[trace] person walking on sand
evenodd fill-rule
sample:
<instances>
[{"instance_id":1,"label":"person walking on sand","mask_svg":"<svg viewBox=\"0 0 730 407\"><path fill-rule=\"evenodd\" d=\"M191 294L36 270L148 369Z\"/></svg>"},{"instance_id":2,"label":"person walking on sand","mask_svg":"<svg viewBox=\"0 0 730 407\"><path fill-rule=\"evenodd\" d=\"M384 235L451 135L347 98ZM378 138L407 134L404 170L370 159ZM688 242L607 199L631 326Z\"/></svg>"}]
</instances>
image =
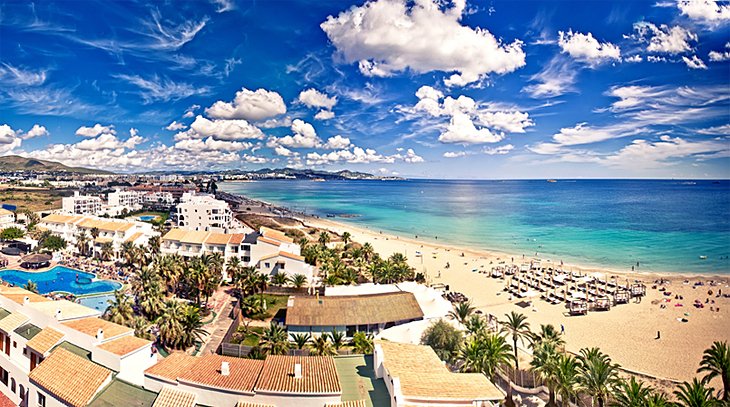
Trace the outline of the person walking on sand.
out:
<instances>
[{"instance_id":1,"label":"person walking on sand","mask_svg":"<svg viewBox=\"0 0 730 407\"><path fill-rule=\"evenodd\" d=\"M563 324L561 324L561 334L564 334L565 332L565 328Z\"/></svg>"}]
</instances>

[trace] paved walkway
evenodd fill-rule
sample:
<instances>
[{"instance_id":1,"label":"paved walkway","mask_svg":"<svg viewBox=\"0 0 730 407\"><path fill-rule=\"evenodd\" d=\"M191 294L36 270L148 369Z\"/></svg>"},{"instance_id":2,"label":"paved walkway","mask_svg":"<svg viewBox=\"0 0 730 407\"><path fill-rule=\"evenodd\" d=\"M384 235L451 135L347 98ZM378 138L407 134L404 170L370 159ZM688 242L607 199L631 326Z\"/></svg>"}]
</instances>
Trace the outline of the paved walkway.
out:
<instances>
[{"instance_id":1,"label":"paved walkway","mask_svg":"<svg viewBox=\"0 0 730 407\"><path fill-rule=\"evenodd\" d=\"M199 355L211 354L216 352L232 321L231 312L233 308L234 298L226 292L227 287L221 287L213 296L215 300L214 310L217 314L214 320L204 326L209 334L204 340L205 344Z\"/></svg>"}]
</instances>

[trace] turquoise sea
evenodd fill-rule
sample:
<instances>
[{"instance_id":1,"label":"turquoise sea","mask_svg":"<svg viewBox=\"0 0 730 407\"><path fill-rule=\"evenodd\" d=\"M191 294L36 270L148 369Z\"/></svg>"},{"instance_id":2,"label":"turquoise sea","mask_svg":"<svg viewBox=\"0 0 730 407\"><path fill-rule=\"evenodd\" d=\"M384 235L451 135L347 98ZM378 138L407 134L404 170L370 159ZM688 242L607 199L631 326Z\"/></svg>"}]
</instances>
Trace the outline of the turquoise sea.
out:
<instances>
[{"instance_id":1,"label":"turquoise sea","mask_svg":"<svg viewBox=\"0 0 730 407\"><path fill-rule=\"evenodd\" d=\"M413 237L426 238L452 244L530 255L578 264L629 270L639 262L637 271L654 272L730 273L730 181L618 180L559 180L555 182L540 180L473 181L469 180L406 180L402 181L264 181L245 183L220 183L220 191L243 195L323 217L327 215L355 215L345 218L337 216L334 220Z\"/></svg>"}]
</instances>

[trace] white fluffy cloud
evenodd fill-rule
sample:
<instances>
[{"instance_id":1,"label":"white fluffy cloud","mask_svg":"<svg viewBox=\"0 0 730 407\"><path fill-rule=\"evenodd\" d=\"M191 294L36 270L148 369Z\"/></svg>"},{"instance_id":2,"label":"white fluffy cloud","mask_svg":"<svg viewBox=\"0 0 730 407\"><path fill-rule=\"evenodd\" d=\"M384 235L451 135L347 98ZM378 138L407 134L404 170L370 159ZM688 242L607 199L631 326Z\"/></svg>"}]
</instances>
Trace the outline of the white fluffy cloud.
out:
<instances>
[{"instance_id":1,"label":"white fluffy cloud","mask_svg":"<svg viewBox=\"0 0 730 407\"><path fill-rule=\"evenodd\" d=\"M349 148L352 144L350 139L339 135L333 136L335 137L330 137L327 141L322 147L326 149L345 149Z\"/></svg>"},{"instance_id":2,"label":"white fluffy cloud","mask_svg":"<svg viewBox=\"0 0 730 407\"><path fill-rule=\"evenodd\" d=\"M264 139L264 134L260 129L245 120L211 120L199 115L198 115L188 130L175 134L175 140L178 141L192 139L202 139L213 138L214 140L233 141L252 139Z\"/></svg>"},{"instance_id":3,"label":"white fluffy cloud","mask_svg":"<svg viewBox=\"0 0 730 407\"><path fill-rule=\"evenodd\" d=\"M506 109L485 104L479 104L471 98L462 95L455 99L450 96L445 97L442 92L429 86L423 86L415 93L419 100L415 106L401 109L402 112L409 116L415 116L424 113L432 117L449 117L449 123L444 128L438 140L444 143L453 143L474 144L499 142L506 137L505 133L524 133L526 128L534 125L528 114L514 109Z\"/></svg>"},{"instance_id":4,"label":"white fluffy cloud","mask_svg":"<svg viewBox=\"0 0 730 407\"><path fill-rule=\"evenodd\" d=\"M725 61L730 60L730 51L710 51L708 55L710 61L715 62L721 62ZM730 49L730 42L729 42L725 44L725 49Z\"/></svg>"},{"instance_id":5,"label":"white fluffy cloud","mask_svg":"<svg viewBox=\"0 0 730 407\"><path fill-rule=\"evenodd\" d=\"M690 58L684 56L681 58L690 69L707 69L707 67L703 61L695 55L694 55Z\"/></svg>"},{"instance_id":6,"label":"white fluffy cloud","mask_svg":"<svg viewBox=\"0 0 730 407\"><path fill-rule=\"evenodd\" d=\"M19 147L22 143L20 136L19 138L20 131L12 129L9 125L5 124L0 125L0 154L6 154Z\"/></svg>"},{"instance_id":7,"label":"white fluffy cloud","mask_svg":"<svg viewBox=\"0 0 730 407\"><path fill-rule=\"evenodd\" d=\"M171 131L177 131L186 129L188 127L184 123L180 123L176 121L174 121L164 128Z\"/></svg>"},{"instance_id":8,"label":"white fluffy cloud","mask_svg":"<svg viewBox=\"0 0 730 407\"><path fill-rule=\"evenodd\" d=\"M209 137L203 140L201 139L187 139L178 141L174 146L177 149L193 152L206 151L212 152L216 151L227 152L236 152L246 150L251 148L252 144L247 142L233 141L217 140L212 137Z\"/></svg>"},{"instance_id":9,"label":"white fluffy cloud","mask_svg":"<svg viewBox=\"0 0 730 407\"><path fill-rule=\"evenodd\" d=\"M30 139L32 138L48 136L50 134L46 128L46 127L36 124L22 137L25 139Z\"/></svg>"},{"instance_id":10,"label":"white fluffy cloud","mask_svg":"<svg viewBox=\"0 0 730 407\"><path fill-rule=\"evenodd\" d=\"M531 98L545 98L556 97L575 90L574 86L578 70L571 66L566 59L556 56L539 72L529 78L533 84L525 86L522 91L528 93Z\"/></svg>"},{"instance_id":11,"label":"white fluffy cloud","mask_svg":"<svg viewBox=\"0 0 730 407\"><path fill-rule=\"evenodd\" d=\"M585 62L591 65L596 65L611 60L621 60L621 55L620 48L609 42L600 43L590 32L586 34L570 31L567 32L559 31L559 38L558 43L563 53L567 53L572 57L577 60Z\"/></svg>"},{"instance_id":12,"label":"white fluffy cloud","mask_svg":"<svg viewBox=\"0 0 730 407\"><path fill-rule=\"evenodd\" d=\"M299 101L309 107L314 108L323 108L327 110L331 110L335 106L337 102L337 97L333 96L331 97L313 88L310 88L299 93L298 99Z\"/></svg>"},{"instance_id":13,"label":"white fluffy cloud","mask_svg":"<svg viewBox=\"0 0 730 407\"><path fill-rule=\"evenodd\" d=\"M296 119L292 122L291 129L293 134L278 138L271 137L267 144L269 147L274 148L277 146L284 146L290 148L314 148L321 145L321 140L317 135L314 127L310 124L300 119Z\"/></svg>"},{"instance_id":14,"label":"white fluffy cloud","mask_svg":"<svg viewBox=\"0 0 730 407\"><path fill-rule=\"evenodd\" d=\"M730 21L730 5L724 4L723 6L714 0L678 0L677 5L683 15L685 15L691 19L710 25L714 25Z\"/></svg>"},{"instance_id":15,"label":"white fluffy cloud","mask_svg":"<svg viewBox=\"0 0 730 407\"><path fill-rule=\"evenodd\" d=\"M345 61L350 63L357 62L362 73L368 76L389 76L409 69L417 73L440 71L454 74L444 80L446 86L461 86L478 81L489 73L503 74L512 72L525 65L525 56L520 39L508 44L503 43L487 30L482 28L473 28L461 24L461 19L466 11L466 0L454 0L447 9L442 2L431 0L419 0L412 4L402 0L374 0L340 13L337 17L330 16L320 25Z\"/></svg>"},{"instance_id":16,"label":"white fluffy cloud","mask_svg":"<svg viewBox=\"0 0 730 407\"><path fill-rule=\"evenodd\" d=\"M414 150L409 149L402 153L386 156L378 153L372 149L364 149L360 147L354 147L351 149L338 150L327 153L320 153L314 152L307 154L306 159L307 165L323 165L341 162L352 164L379 163L393 163L397 161L402 161L408 163L419 163L424 161L423 158L417 155Z\"/></svg>"},{"instance_id":17,"label":"white fluffy cloud","mask_svg":"<svg viewBox=\"0 0 730 407\"><path fill-rule=\"evenodd\" d=\"M335 113L329 110L320 110L314 117L315 119L320 120L327 120L331 119L335 117Z\"/></svg>"},{"instance_id":18,"label":"white fluffy cloud","mask_svg":"<svg viewBox=\"0 0 730 407\"><path fill-rule=\"evenodd\" d=\"M217 101L211 106L205 109L205 113L212 118L219 119L241 119L253 121L264 120L282 114L286 113L286 106L282 98L277 92L260 89L253 91L244 88L237 92L232 102Z\"/></svg>"},{"instance_id":19,"label":"white fluffy cloud","mask_svg":"<svg viewBox=\"0 0 730 407\"><path fill-rule=\"evenodd\" d=\"M102 134L109 134L113 135L116 134L116 130L115 130L113 125L104 126L98 123L92 127L88 127L82 126L77 129L75 134L80 136L87 137L94 137L98 136Z\"/></svg>"},{"instance_id":20,"label":"white fluffy cloud","mask_svg":"<svg viewBox=\"0 0 730 407\"><path fill-rule=\"evenodd\" d=\"M656 168L665 166L679 159L690 157L700 160L730 157L730 143L725 139L702 140L698 141L688 140L678 137L673 138L664 134L658 141L653 142L641 139L635 140L614 154L605 158L601 163L608 165L634 169L641 168Z\"/></svg>"},{"instance_id":21,"label":"white fluffy cloud","mask_svg":"<svg viewBox=\"0 0 730 407\"><path fill-rule=\"evenodd\" d=\"M680 26L669 27L663 24L659 26L646 22L640 22L633 25L637 35L637 39L644 42L648 42L647 51L651 52L672 54L672 55L691 51L693 48L690 42L692 41L696 42L698 39L697 35L686 29Z\"/></svg>"}]
</instances>

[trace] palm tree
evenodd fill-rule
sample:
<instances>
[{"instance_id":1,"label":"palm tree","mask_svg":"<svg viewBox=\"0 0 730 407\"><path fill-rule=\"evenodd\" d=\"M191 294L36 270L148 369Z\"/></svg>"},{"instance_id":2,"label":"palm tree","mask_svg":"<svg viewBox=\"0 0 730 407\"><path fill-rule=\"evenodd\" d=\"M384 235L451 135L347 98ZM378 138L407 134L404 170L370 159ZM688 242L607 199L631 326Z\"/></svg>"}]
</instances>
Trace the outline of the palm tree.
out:
<instances>
[{"instance_id":1,"label":"palm tree","mask_svg":"<svg viewBox=\"0 0 730 407\"><path fill-rule=\"evenodd\" d=\"M342 235L342 239L345 246L351 241L351 235L349 232L345 231Z\"/></svg>"},{"instance_id":2,"label":"palm tree","mask_svg":"<svg viewBox=\"0 0 730 407\"><path fill-rule=\"evenodd\" d=\"M373 336L365 333L366 332L357 331L353 336L351 343L355 352L363 354L372 354L374 349Z\"/></svg>"},{"instance_id":3,"label":"palm tree","mask_svg":"<svg viewBox=\"0 0 730 407\"><path fill-rule=\"evenodd\" d=\"M150 339L151 337L149 332L149 328L150 324L144 317L140 316L134 316L132 320L130 321L129 326L134 329L135 332L134 335L145 339Z\"/></svg>"},{"instance_id":4,"label":"palm tree","mask_svg":"<svg viewBox=\"0 0 730 407\"><path fill-rule=\"evenodd\" d=\"M629 381L621 380L618 385L617 385L613 394L613 400L608 404L612 407L645 407L652 393L652 389L641 382L636 381L635 377L632 376Z\"/></svg>"},{"instance_id":5,"label":"palm tree","mask_svg":"<svg viewBox=\"0 0 730 407\"><path fill-rule=\"evenodd\" d=\"M114 254L114 248L112 242L106 242L101 245L100 256L102 261L107 261L113 258Z\"/></svg>"},{"instance_id":6,"label":"palm tree","mask_svg":"<svg viewBox=\"0 0 730 407\"><path fill-rule=\"evenodd\" d=\"M33 293L37 294L39 293L37 283L34 282L30 280L28 280L26 284L23 287L24 289Z\"/></svg>"},{"instance_id":7,"label":"palm tree","mask_svg":"<svg viewBox=\"0 0 730 407\"><path fill-rule=\"evenodd\" d=\"M329 234L325 231L322 231L319 235L318 240L319 244L323 247L327 247L325 246L330 242L330 238Z\"/></svg>"},{"instance_id":8,"label":"palm tree","mask_svg":"<svg viewBox=\"0 0 730 407\"><path fill-rule=\"evenodd\" d=\"M94 240L99 237L100 233L100 230L96 227L94 227L90 229L90 234L92 238L92 240Z\"/></svg>"},{"instance_id":9,"label":"palm tree","mask_svg":"<svg viewBox=\"0 0 730 407\"><path fill-rule=\"evenodd\" d=\"M668 407L672 404L666 399L666 397L663 393L654 392L647 398L645 407Z\"/></svg>"},{"instance_id":10,"label":"palm tree","mask_svg":"<svg viewBox=\"0 0 730 407\"><path fill-rule=\"evenodd\" d=\"M533 342L537 344L542 343L550 343L554 344L556 348L561 348L565 343L560 332L556 329L554 325L550 324L540 324L540 332L533 335Z\"/></svg>"},{"instance_id":11,"label":"palm tree","mask_svg":"<svg viewBox=\"0 0 730 407\"><path fill-rule=\"evenodd\" d=\"M469 335L477 335L486 333L487 327L485 319L481 315L475 314L469 317L465 324L464 324Z\"/></svg>"},{"instance_id":12,"label":"palm tree","mask_svg":"<svg viewBox=\"0 0 730 407\"><path fill-rule=\"evenodd\" d=\"M80 255L86 256L88 253L89 240L87 235L84 230L80 230L75 236L76 244L76 248Z\"/></svg>"},{"instance_id":13,"label":"palm tree","mask_svg":"<svg viewBox=\"0 0 730 407\"><path fill-rule=\"evenodd\" d=\"M330 339L332 343L332 345L335 351L339 351L344 345L345 333L338 331L334 329L329 333L324 335L327 335L328 339Z\"/></svg>"},{"instance_id":14,"label":"palm tree","mask_svg":"<svg viewBox=\"0 0 730 407\"><path fill-rule=\"evenodd\" d=\"M480 372L486 375L490 380L494 380L498 370L511 365L514 360L511 347L502 336L490 334L478 335L469 339L462 347L459 354L464 363L461 370L471 372Z\"/></svg>"},{"instance_id":15,"label":"palm tree","mask_svg":"<svg viewBox=\"0 0 730 407\"><path fill-rule=\"evenodd\" d=\"M578 377L580 388L598 402L598 407L603 407L606 400L613 390L618 381L618 365L611 363L610 357L602 352L597 348L585 349L580 350L578 358Z\"/></svg>"},{"instance_id":16,"label":"palm tree","mask_svg":"<svg viewBox=\"0 0 730 407\"><path fill-rule=\"evenodd\" d=\"M702 359L700 363L700 367L696 373L706 373L703 379L707 383L719 375L723 383L722 401L730 401L730 350L726 341L724 342L715 341L710 348L704 351Z\"/></svg>"},{"instance_id":17,"label":"palm tree","mask_svg":"<svg viewBox=\"0 0 730 407\"><path fill-rule=\"evenodd\" d=\"M135 253L136 247L132 241L126 241L122 243L120 251L121 251L121 256L124 260L124 261L127 266L131 266L135 257Z\"/></svg>"},{"instance_id":18,"label":"palm tree","mask_svg":"<svg viewBox=\"0 0 730 407\"><path fill-rule=\"evenodd\" d=\"M368 242L366 242L362 247L362 257L367 261L371 260L374 256L375 252L373 246Z\"/></svg>"},{"instance_id":19,"label":"palm tree","mask_svg":"<svg viewBox=\"0 0 730 407\"><path fill-rule=\"evenodd\" d=\"M161 314L155 321L159 330L158 339L161 344L176 348L183 344L181 340L184 330L181 322L184 311L181 304L175 300L166 300L163 306Z\"/></svg>"},{"instance_id":20,"label":"palm tree","mask_svg":"<svg viewBox=\"0 0 730 407\"><path fill-rule=\"evenodd\" d=\"M714 388L709 388L705 386L705 382L694 378L691 383L685 382L679 385L679 389L673 392L678 400L677 407L712 407L720 405L712 396L714 392Z\"/></svg>"},{"instance_id":21,"label":"palm tree","mask_svg":"<svg viewBox=\"0 0 730 407\"><path fill-rule=\"evenodd\" d=\"M297 348L301 350L302 349L311 341L312 337L310 333L294 333L290 334L292 341L296 344Z\"/></svg>"},{"instance_id":22,"label":"palm tree","mask_svg":"<svg viewBox=\"0 0 730 407\"><path fill-rule=\"evenodd\" d=\"M517 349L517 343L518 341L530 340L532 336L529 325L527 321L527 317L522 314L513 311L508 314L505 314L508 320L501 322L503 332L512 336L515 365L515 369L519 371L519 363Z\"/></svg>"},{"instance_id":23,"label":"palm tree","mask_svg":"<svg viewBox=\"0 0 730 407\"><path fill-rule=\"evenodd\" d=\"M310 354L316 356L333 356L337 354L337 353L332 346L328 340L327 334L323 334L319 336L312 339L310 346Z\"/></svg>"},{"instance_id":24,"label":"palm tree","mask_svg":"<svg viewBox=\"0 0 730 407\"><path fill-rule=\"evenodd\" d=\"M290 280L286 273L280 272L278 272L271 277L271 283L274 285L279 286L283 286L287 284Z\"/></svg>"},{"instance_id":25,"label":"palm tree","mask_svg":"<svg viewBox=\"0 0 730 407\"><path fill-rule=\"evenodd\" d=\"M289 348L289 342L287 336L286 330L280 326L275 322L272 321L269 327L265 328L260 337L259 346L263 354L268 355L287 355Z\"/></svg>"},{"instance_id":26,"label":"palm tree","mask_svg":"<svg viewBox=\"0 0 730 407\"><path fill-rule=\"evenodd\" d=\"M575 358L568 354L561 354L558 359L555 372L555 385L556 393L560 396L563 406L567 406L571 397L576 394L576 392L578 385L578 364Z\"/></svg>"},{"instance_id":27,"label":"palm tree","mask_svg":"<svg viewBox=\"0 0 730 407\"><path fill-rule=\"evenodd\" d=\"M180 324L183 330L183 333L181 337L181 341L184 347L191 347L196 341L200 341L208 332L202 328L203 326L202 317L200 313L200 307L191 304L184 306L182 315L181 316Z\"/></svg>"},{"instance_id":28,"label":"palm tree","mask_svg":"<svg viewBox=\"0 0 730 407\"><path fill-rule=\"evenodd\" d=\"M307 282L307 279L305 275L297 273L298 274L295 274L291 277L290 282L295 288L300 288L304 286Z\"/></svg>"},{"instance_id":29,"label":"palm tree","mask_svg":"<svg viewBox=\"0 0 730 407\"><path fill-rule=\"evenodd\" d=\"M109 305L105 311L104 315L105 319L115 323L125 325L134 318L134 313L132 300L120 290L115 290L113 299L108 300Z\"/></svg>"},{"instance_id":30,"label":"palm tree","mask_svg":"<svg viewBox=\"0 0 730 407\"><path fill-rule=\"evenodd\" d=\"M452 319L457 320L461 325L465 324L468 318L474 313L475 309L472 305L471 300L466 302L460 302L455 304L453 310L449 311L448 316Z\"/></svg>"},{"instance_id":31,"label":"palm tree","mask_svg":"<svg viewBox=\"0 0 730 407\"><path fill-rule=\"evenodd\" d=\"M554 343L548 341L542 342L533 347L533 357L530 364L533 370L541 379L548 389L549 399L547 406L556 406L555 398L556 390L556 380L558 363L560 355L558 352Z\"/></svg>"}]
</instances>

